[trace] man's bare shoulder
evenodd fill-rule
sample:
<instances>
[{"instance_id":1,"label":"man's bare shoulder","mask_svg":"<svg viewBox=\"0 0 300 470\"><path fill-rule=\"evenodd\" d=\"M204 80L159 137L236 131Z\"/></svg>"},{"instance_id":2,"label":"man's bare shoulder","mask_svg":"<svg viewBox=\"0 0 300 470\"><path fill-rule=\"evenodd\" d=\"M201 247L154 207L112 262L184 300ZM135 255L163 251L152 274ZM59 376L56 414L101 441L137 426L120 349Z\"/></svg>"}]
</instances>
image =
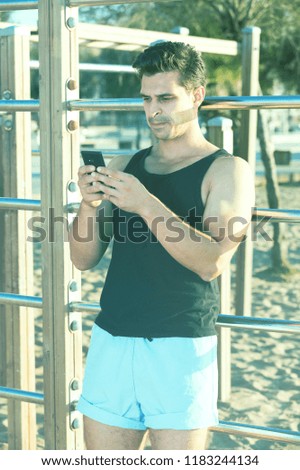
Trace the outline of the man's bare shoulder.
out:
<instances>
[{"instance_id":1,"label":"man's bare shoulder","mask_svg":"<svg viewBox=\"0 0 300 470\"><path fill-rule=\"evenodd\" d=\"M130 161L132 159L133 155L129 155L123 156L124 155L120 155L115 157L109 162L108 167L109 168L113 170L124 171L124 170Z\"/></svg>"},{"instance_id":2,"label":"man's bare shoulder","mask_svg":"<svg viewBox=\"0 0 300 470\"><path fill-rule=\"evenodd\" d=\"M254 186L254 177L252 168L247 161L240 157L236 156L223 156L216 159L212 164L206 174L202 190L204 201L211 191L221 190L223 194L226 190L231 193L234 188L239 192L241 187L250 188Z\"/></svg>"},{"instance_id":3,"label":"man's bare shoulder","mask_svg":"<svg viewBox=\"0 0 300 470\"><path fill-rule=\"evenodd\" d=\"M212 199L218 200L218 198L222 198L224 205L226 200L232 207L239 206L253 206L255 203L255 181L252 168L248 162L242 158L234 156L235 157L221 157L214 162L215 166L215 169L211 176L210 186Z\"/></svg>"},{"instance_id":4,"label":"man's bare shoulder","mask_svg":"<svg viewBox=\"0 0 300 470\"><path fill-rule=\"evenodd\" d=\"M212 173L216 173L216 172L220 173L231 174L235 172L242 174L246 174L252 175L252 169L248 162L244 159L238 156L223 156L216 159L212 165L213 169Z\"/></svg>"}]
</instances>

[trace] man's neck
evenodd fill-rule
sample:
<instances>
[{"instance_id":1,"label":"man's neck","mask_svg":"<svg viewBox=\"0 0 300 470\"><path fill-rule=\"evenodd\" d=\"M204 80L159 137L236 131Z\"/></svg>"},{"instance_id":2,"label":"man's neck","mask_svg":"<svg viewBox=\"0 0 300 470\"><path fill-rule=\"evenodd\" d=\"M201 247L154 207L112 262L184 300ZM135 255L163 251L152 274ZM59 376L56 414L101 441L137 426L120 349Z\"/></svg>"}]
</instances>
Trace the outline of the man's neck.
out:
<instances>
[{"instance_id":1,"label":"man's neck","mask_svg":"<svg viewBox=\"0 0 300 470\"><path fill-rule=\"evenodd\" d=\"M180 160L186 157L191 158L196 157L205 156L214 151L218 148L205 139L200 129L191 133L187 133L177 138L168 140L159 140L154 144L152 153L156 160L170 162Z\"/></svg>"}]
</instances>

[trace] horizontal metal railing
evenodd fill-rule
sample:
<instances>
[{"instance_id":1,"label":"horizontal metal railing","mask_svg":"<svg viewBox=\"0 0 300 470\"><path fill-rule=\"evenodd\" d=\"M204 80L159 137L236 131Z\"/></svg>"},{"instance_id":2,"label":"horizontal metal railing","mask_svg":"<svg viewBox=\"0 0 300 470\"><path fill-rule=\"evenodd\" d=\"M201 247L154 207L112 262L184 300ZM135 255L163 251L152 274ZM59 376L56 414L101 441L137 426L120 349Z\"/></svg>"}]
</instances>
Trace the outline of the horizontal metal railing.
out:
<instances>
[{"instance_id":1,"label":"horizontal metal railing","mask_svg":"<svg viewBox=\"0 0 300 470\"><path fill-rule=\"evenodd\" d=\"M16 100L10 99L12 100L0 100L0 113L1 111L10 112L19 112L17 111L26 112L38 112L40 107L39 100Z\"/></svg>"},{"instance_id":2,"label":"horizontal metal railing","mask_svg":"<svg viewBox=\"0 0 300 470\"><path fill-rule=\"evenodd\" d=\"M300 108L300 95L289 96L236 96L222 97L214 96L208 97L203 101L202 109L217 110L240 110L263 109L296 109ZM143 111L143 100L139 98L121 98L119 99L109 99L87 100L82 99L69 101L67 104L68 109L72 111ZM19 111L28 112L39 111L39 100L0 100L0 111L7 111L14 112Z\"/></svg>"},{"instance_id":3,"label":"horizontal metal railing","mask_svg":"<svg viewBox=\"0 0 300 470\"><path fill-rule=\"evenodd\" d=\"M37 211L41 211L41 200L35 199L26 199L10 198L0 197L0 210L20 210ZM80 202L73 202L64 206L64 213L74 213L79 210Z\"/></svg>"},{"instance_id":4,"label":"horizontal metal railing","mask_svg":"<svg viewBox=\"0 0 300 470\"><path fill-rule=\"evenodd\" d=\"M290 223L300 223L300 210L294 209L283 209L277 208L279 209L261 208L255 208L252 213L252 221L258 221L264 219L269 219L269 221L279 223L283 222Z\"/></svg>"},{"instance_id":5,"label":"horizontal metal railing","mask_svg":"<svg viewBox=\"0 0 300 470\"><path fill-rule=\"evenodd\" d=\"M14 0L12 1L1 1L0 4L0 11L9 11L18 10L37 9L38 7L38 0Z\"/></svg>"},{"instance_id":6,"label":"horizontal metal railing","mask_svg":"<svg viewBox=\"0 0 300 470\"><path fill-rule=\"evenodd\" d=\"M268 331L280 333L300 334L300 321L284 320L269 318L241 316L223 314L218 315L217 325L219 326L231 328L236 329L244 329L253 330Z\"/></svg>"},{"instance_id":7,"label":"horizontal metal railing","mask_svg":"<svg viewBox=\"0 0 300 470\"><path fill-rule=\"evenodd\" d=\"M174 1L184 1L182 0L67 0L68 5L73 7L90 6L99 6L104 5L121 4L142 3L148 3L152 2L158 3Z\"/></svg>"},{"instance_id":8,"label":"horizontal metal railing","mask_svg":"<svg viewBox=\"0 0 300 470\"><path fill-rule=\"evenodd\" d=\"M124 73L129 73L133 74L137 72L133 69L133 67L129 65L115 64L104 64L84 63L80 63L79 66L79 71L98 72ZM36 70L34 69L39 69L39 61L35 60L31 60L30 63L30 68Z\"/></svg>"},{"instance_id":9,"label":"horizontal metal railing","mask_svg":"<svg viewBox=\"0 0 300 470\"><path fill-rule=\"evenodd\" d=\"M283 333L300 334L300 322L292 320L284 320L269 318L237 316L235 315L219 314L217 321L218 326L226 327L236 329L242 329L268 331ZM29 307L38 308L42 309L43 305L42 297L36 296L27 296L19 294L7 293L0 293L0 304L24 306ZM93 313L98 313L100 309L99 303L90 303L79 301L74 301L69 304L70 311Z\"/></svg>"},{"instance_id":10,"label":"horizontal metal railing","mask_svg":"<svg viewBox=\"0 0 300 470\"><path fill-rule=\"evenodd\" d=\"M282 222L289 223L300 223L300 210L292 209L281 209L259 208L254 208L252 212L252 221L259 221L265 219L269 222L273 222L278 223ZM29 199L8 198L0 197L0 209L7 210L28 210L41 211L41 200ZM80 203L78 202L74 202L66 205L64 209L65 212L75 212L79 209ZM119 155L118 151L114 152L111 152L115 155Z\"/></svg>"},{"instance_id":11,"label":"horizontal metal railing","mask_svg":"<svg viewBox=\"0 0 300 470\"><path fill-rule=\"evenodd\" d=\"M214 427L209 428L210 431L221 432L223 433L237 435L250 437L258 439L264 439L274 441L279 441L289 443L300 444L300 433L295 431L283 430L276 428L261 426L250 425L242 423L236 423L232 422L220 421L219 425Z\"/></svg>"},{"instance_id":12,"label":"horizontal metal railing","mask_svg":"<svg viewBox=\"0 0 300 470\"><path fill-rule=\"evenodd\" d=\"M39 404L43 404L44 402L44 395L40 393L21 390L11 388L0 386L0 397L7 398L12 398L17 400L22 401Z\"/></svg>"},{"instance_id":13,"label":"horizontal metal railing","mask_svg":"<svg viewBox=\"0 0 300 470\"><path fill-rule=\"evenodd\" d=\"M2 293L4 292L0 293L0 304L2 304L20 306L38 308L43 308L43 304L42 297L36 296L31 296L18 294L8 293Z\"/></svg>"},{"instance_id":14,"label":"horizontal metal railing","mask_svg":"<svg viewBox=\"0 0 300 470\"><path fill-rule=\"evenodd\" d=\"M254 109L291 109L300 108L300 95L295 95L293 96L255 96L251 97L245 96L238 96L222 97L214 96L208 97L203 101L202 109L216 110L223 109L247 110ZM122 98L120 99L110 99L88 100L81 99L77 100L68 101L68 109L74 111L141 111L143 108L143 100L139 98Z\"/></svg>"},{"instance_id":15,"label":"horizontal metal railing","mask_svg":"<svg viewBox=\"0 0 300 470\"><path fill-rule=\"evenodd\" d=\"M210 431L250 437L258 439L265 439L273 441L279 441L288 443L299 444L300 442L300 433L295 431L285 430L261 426L250 425L242 423L229 422L221 420L218 426L216 426L209 428ZM44 394L35 392L31 392L23 390L14 389L0 386L0 397L44 405Z\"/></svg>"},{"instance_id":16,"label":"horizontal metal railing","mask_svg":"<svg viewBox=\"0 0 300 470\"><path fill-rule=\"evenodd\" d=\"M138 152L138 149L108 149L110 150L103 149L102 152L105 160L106 159L110 159L117 156L132 156L133 154ZM40 157L40 150L36 149L32 149L32 156L35 157ZM95 151L95 148L91 148L90 146L85 146L83 143L82 148L83 149L94 149Z\"/></svg>"},{"instance_id":17,"label":"horizontal metal railing","mask_svg":"<svg viewBox=\"0 0 300 470\"><path fill-rule=\"evenodd\" d=\"M226 327L236 329L244 329L253 330L270 331L280 333L300 334L300 322L291 320L283 320L268 318L237 316L235 315L219 314L217 321L218 326ZM94 313L99 313L100 307L98 303L87 303L79 301L75 301L70 303L69 307L71 312L72 311ZM0 297L0 303L1 301L1 295Z\"/></svg>"},{"instance_id":18,"label":"horizontal metal railing","mask_svg":"<svg viewBox=\"0 0 300 470\"><path fill-rule=\"evenodd\" d=\"M236 423L220 421L219 425L214 427L210 428L211 431L237 435L243 435L259 439L264 439L296 444L300 443L300 433L292 431L253 425L247 425L243 423ZM234 328L240 328L264 330L280 333L300 333L300 323L295 321L281 320L266 318L262 318L244 317L220 314L216 325ZM32 392L4 387L0 387L0 397L19 400L39 404L44 404L44 395L40 393ZM34 298L15 294L6 294L0 293L0 303L5 303L19 305L26 303L26 305L41 308L42 306L42 298L38 297ZM95 313L99 312L99 304L80 302L71 302L69 306L71 311L85 311Z\"/></svg>"},{"instance_id":19,"label":"horizontal metal railing","mask_svg":"<svg viewBox=\"0 0 300 470\"><path fill-rule=\"evenodd\" d=\"M218 426L211 427L209 431L220 432L230 434L246 436L261 439L265 439L275 441L282 441L282 442L298 444L300 443L300 433L298 432L287 430L282 430L277 428L273 428L261 426L249 425L242 423L229 422L221 420ZM4 387L0 386L0 397L9 399L13 399L37 404L44 404L44 396L42 393L32 392Z\"/></svg>"},{"instance_id":20,"label":"horizontal metal railing","mask_svg":"<svg viewBox=\"0 0 300 470\"><path fill-rule=\"evenodd\" d=\"M41 209L41 201L39 200L32 199L28 199L10 198L0 197L0 209L24 210L26 210L40 211Z\"/></svg>"},{"instance_id":21,"label":"horizontal metal railing","mask_svg":"<svg viewBox=\"0 0 300 470\"><path fill-rule=\"evenodd\" d=\"M143 3L147 3L154 2L158 3L174 1L183 1L181 0L68 0L67 3L70 6L76 7L95 6L107 5L118 4ZM29 9L38 9L38 0L12 0L10 1L1 1L0 6L0 11L26 10Z\"/></svg>"}]
</instances>

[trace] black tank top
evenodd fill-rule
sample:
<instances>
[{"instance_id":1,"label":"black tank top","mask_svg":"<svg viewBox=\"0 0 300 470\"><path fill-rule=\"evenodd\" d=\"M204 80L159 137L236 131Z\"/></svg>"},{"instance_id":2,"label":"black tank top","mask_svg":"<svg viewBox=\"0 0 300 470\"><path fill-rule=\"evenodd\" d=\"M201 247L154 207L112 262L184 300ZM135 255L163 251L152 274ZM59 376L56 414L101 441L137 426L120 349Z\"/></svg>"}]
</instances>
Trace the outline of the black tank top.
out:
<instances>
[{"instance_id":1,"label":"black tank top","mask_svg":"<svg viewBox=\"0 0 300 470\"><path fill-rule=\"evenodd\" d=\"M115 336L123 336L153 338L158 337L201 337L216 334L215 324L219 311L219 292L217 278L210 282L203 281L199 276L176 261L157 240L142 218L136 214L124 211L114 206L114 235L112 257L100 300L101 311L96 319L96 324ZM151 151L151 147L139 152L133 156L124 171L137 177L146 188L178 216L197 229L203 231L202 221L204 206L201 197L201 187L203 179L210 166L218 157L230 155L222 148L216 152L172 173L162 175L149 173L145 170L144 161ZM174 240L177 235L174 228Z\"/></svg>"}]
</instances>

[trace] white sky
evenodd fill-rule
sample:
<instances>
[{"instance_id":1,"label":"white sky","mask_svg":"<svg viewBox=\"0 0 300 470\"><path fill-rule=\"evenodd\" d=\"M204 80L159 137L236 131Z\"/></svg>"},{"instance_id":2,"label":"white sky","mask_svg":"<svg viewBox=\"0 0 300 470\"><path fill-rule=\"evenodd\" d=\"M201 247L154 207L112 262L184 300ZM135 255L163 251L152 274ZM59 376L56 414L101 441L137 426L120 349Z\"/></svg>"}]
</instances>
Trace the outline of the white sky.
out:
<instances>
[{"instance_id":1,"label":"white sky","mask_svg":"<svg viewBox=\"0 0 300 470\"><path fill-rule=\"evenodd\" d=\"M8 21L9 22L10 21L22 24L32 25L37 26L38 12L37 10L25 10L23 11L18 11L11 13L10 17Z\"/></svg>"}]
</instances>

